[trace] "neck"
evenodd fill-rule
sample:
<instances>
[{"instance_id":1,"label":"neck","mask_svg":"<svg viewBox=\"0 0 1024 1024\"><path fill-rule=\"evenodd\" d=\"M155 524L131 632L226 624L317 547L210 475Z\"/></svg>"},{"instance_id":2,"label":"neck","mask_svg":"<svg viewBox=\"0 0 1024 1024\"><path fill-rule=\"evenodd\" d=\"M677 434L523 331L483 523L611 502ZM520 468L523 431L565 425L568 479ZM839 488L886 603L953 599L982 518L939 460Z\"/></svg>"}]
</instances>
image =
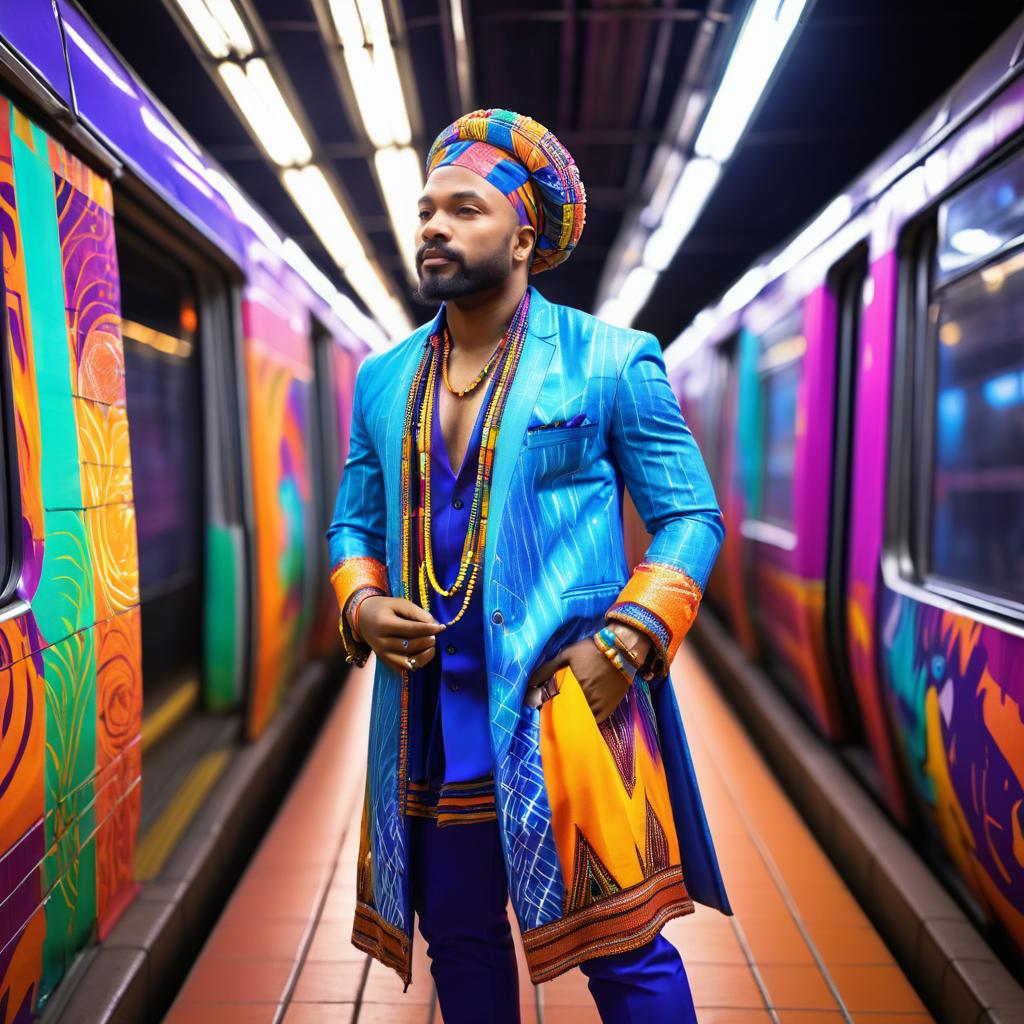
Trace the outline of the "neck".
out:
<instances>
[{"instance_id":1,"label":"neck","mask_svg":"<svg viewBox=\"0 0 1024 1024\"><path fill-rule=\"evenodd\" d=\"M510 276L507 281L495 288L446 302L446 317L453 348L457 348L469 353L490 352L505 332L526 290L526 285L517 278Z\"/></svg>"}]
</instances>

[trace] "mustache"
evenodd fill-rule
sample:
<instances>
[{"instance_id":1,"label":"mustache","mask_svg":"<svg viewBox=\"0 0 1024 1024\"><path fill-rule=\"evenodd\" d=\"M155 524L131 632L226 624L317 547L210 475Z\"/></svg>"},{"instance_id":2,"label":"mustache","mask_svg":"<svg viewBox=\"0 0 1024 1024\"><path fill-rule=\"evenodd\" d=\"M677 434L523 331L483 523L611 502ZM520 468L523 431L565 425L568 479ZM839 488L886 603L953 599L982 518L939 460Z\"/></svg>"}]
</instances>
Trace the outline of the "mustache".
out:
<instances>
[{"instance_id":1,"label":"mustache","mask_svg":"<svg viewBox=\"0 0 1024 1024\"><path fill-rule=\"evenodd\" d=\"M442 243L430 242L422 245L417 252L417 264L422 263L426 252L431 251L438 255L450 260L462 263L462 256L455 251Z\"/></svg>"}]
</instances>

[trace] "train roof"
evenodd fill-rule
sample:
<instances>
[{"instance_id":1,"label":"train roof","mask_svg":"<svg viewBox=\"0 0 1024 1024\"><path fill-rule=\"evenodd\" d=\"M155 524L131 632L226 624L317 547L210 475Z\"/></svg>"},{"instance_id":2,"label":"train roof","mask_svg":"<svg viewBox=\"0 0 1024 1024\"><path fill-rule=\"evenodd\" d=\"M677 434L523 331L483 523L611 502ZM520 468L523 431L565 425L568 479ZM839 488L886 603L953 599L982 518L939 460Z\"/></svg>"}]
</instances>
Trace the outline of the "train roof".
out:
<instances>
[{"instance_id":1,"label":"train roof","mask_svg":"<svg viewBox=\"0 0 1024 1024\"><path fill-rule=\"evenodd\" d=\"M247 277L255 265L270 266L287 289L300 296L334 336L353 349L385 347L387 341L379 326L334 286L293 240L280 231L224 170L169 113L72 0L55 5L49 0L22 0L17 4L0 4L0 77L43 114L85 159L100 166L115 179L128 173L201 233L222 257Z\"/></svg>"}]
</instances>

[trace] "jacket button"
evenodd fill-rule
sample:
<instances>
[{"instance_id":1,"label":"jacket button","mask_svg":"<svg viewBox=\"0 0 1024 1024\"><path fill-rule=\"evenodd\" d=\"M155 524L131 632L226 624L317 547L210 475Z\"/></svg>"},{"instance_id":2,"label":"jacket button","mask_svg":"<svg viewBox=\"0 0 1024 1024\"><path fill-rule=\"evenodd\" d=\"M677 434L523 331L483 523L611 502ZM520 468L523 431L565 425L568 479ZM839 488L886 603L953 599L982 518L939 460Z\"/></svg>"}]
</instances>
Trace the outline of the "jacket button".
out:
<instances>
[{"instance_id":1,"label":"jacket button","mask_svg":"<svg viewBox=\"0 0 1024 1024\"><path fill-rule=\"evenodd\" d=\"M502 624L504 620L502 614L500 610L496 610L492 612L491 619L492 623L498 625Z\"/></svg>"},{"instance_id":2,"label":"jacket button","mask_svg":"<svg viewBox=\"0 0 1024 1024\"><path fill-rule=\"evenodd\" d=\"M456 646L452 644L448 644L445 649L446 653L452 656L457 650Z\"/></svg>"},{"instance_id":3,"label":"jacket button","mask_svg":"<svg viewBox=\"0 0 1024 1024\"><path fill-rule=\"evenodd\" d=\"M459 690L461 688L457 682L450 682L449 685L449 689L454 692Z\"/></svg>"},{"instance_id":4,"label":"jacket button","mask_svg":"<svg viewBox=\"0 0 1024 1024\"><path fill-rule=\"evenodd\" d=\"M457 510L461 510L464 504L462 499L457 498L452 501L453 508Z\"/></svg>"}]
</instances>

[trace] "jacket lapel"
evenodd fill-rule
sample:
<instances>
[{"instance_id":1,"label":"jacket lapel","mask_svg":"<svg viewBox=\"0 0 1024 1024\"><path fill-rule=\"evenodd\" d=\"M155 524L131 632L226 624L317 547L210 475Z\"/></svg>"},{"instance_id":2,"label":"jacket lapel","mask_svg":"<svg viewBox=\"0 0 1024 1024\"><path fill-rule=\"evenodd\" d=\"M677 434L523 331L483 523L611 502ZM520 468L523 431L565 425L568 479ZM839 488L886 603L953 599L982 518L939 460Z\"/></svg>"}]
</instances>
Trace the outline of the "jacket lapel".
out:
<instances>
[{"instance_id":1,"label":"jacket lapel","mask_svg":"<svg viewBox=\"0 0 1024 1024\"><path fill-rule=\"evenodd\" d=\"M551 304L530 285L530 309L527 335L502 417L493 462L488 524L484 561L484 581L491 578L498 534L514 469L524 442L527 424L538 397L555 349L555 323ZM395 403L386 428L386 455L383 471L386 493L400 495L402 434L406 404L414 375L430 336L440 327L443 305L432 322L421 328L420 343L410 346L397 371L393 386L399 399ZM395 502L389 540L388 561L395 569L391 582L393 591L400 575L401 553L401 502Z\"/></svg>"},{"instance_id":2,"label":"jacket lapel","mask_svg":"<svg viewBox=\"0 0 1024 1024\"><path fill-rule=\"evenodd\" d=\"M443 305L432 322L420 328L412 337L420 339L418 343L410 344L399 364L382 384L396 396L385 429L384 456L382 470L385 493L398 499L388 503L391 520L387 537L389 577L392 594L400 595L401 575L401 518L402 514L401 481L402 437L406 407L414 376L430 338L438 328L443 311Z\"/></svg>"},{"instance_id":3,"label":"jacket lapel","mask_svg":"<svg viewBox=\"0 0 1024 1024\"><path fill-rule=\"evenodd\" d=\"M530 285L530 309L527 335L502 417L494 457L489 505L489 517L485 547L483 581L492 579L497 540L513 472L523 445L527 426L555 349L555 321L551 305Z\"/></svg>"}]
</instances>

